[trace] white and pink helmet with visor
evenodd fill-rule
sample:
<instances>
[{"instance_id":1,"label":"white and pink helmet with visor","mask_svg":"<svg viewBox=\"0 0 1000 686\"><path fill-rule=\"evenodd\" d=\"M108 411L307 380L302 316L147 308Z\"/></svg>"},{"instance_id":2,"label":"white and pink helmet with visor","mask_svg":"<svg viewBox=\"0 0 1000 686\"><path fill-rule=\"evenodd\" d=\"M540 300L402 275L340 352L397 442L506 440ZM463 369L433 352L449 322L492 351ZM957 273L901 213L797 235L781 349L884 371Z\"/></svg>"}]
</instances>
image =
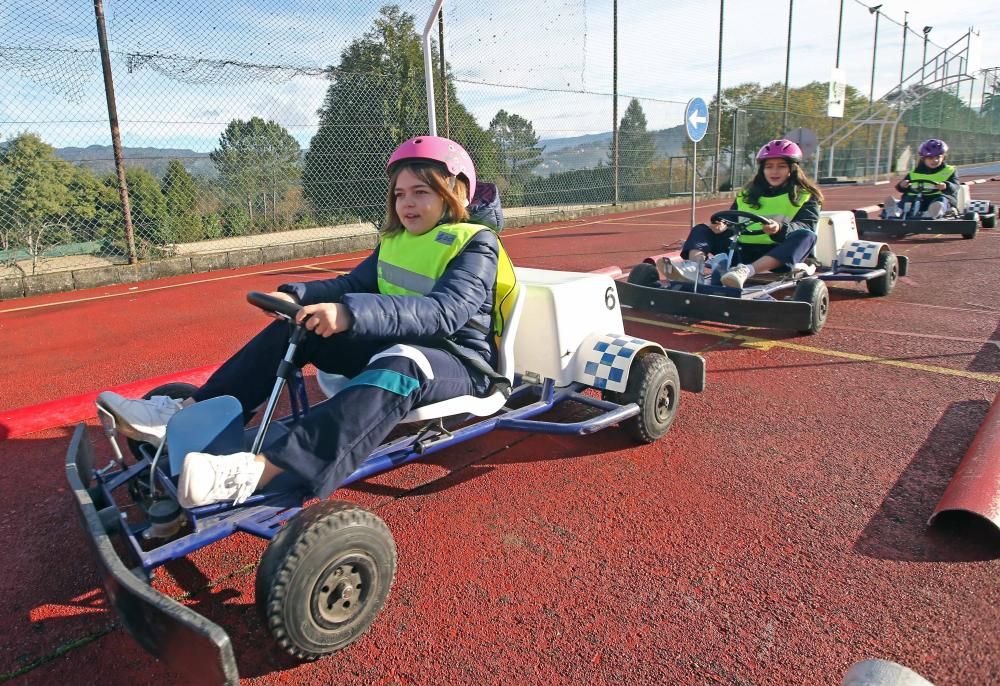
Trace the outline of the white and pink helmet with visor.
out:
<instances>
[{"instance_id":1,"label":"white and pink helmet with visor","mask_svg":"<svg viewBox=\"0 0 1000 686\"><path fill-rule=\"evenodd\" d=\"M450 175L464 178L468 187L467 205L472 200L476 187L476 176L474 164L468 152L459 144L447 138L426 135L409 139L396 148L390 156L386 166L387 173L391 176L396 165L407 160L425 160L443 164Z\"/></svg>"},{"instance_id":2,"label":"white and pink helmet with visor","mask_svg":"<svg viewBox=\"0 0 1000 686\"><path fill-rule=\"evenodd\" d=\"M756 159L759 163L769 159L783 159L796 162L801 162L803 158L803 153L799 145L790 140L784 139L777 139L769 142L762 147L757 154Z\"/></svg>"}]
</instances>

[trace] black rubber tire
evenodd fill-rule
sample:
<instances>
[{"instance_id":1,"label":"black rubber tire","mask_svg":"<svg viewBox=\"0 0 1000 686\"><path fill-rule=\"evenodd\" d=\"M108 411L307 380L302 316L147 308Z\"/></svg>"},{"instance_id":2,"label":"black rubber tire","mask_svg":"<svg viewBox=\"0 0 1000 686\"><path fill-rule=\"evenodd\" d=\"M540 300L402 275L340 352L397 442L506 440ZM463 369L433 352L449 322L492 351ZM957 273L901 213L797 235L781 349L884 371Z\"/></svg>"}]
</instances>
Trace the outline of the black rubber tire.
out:
<instances>
[{"instance_id":1,"label":"black rubber tire","mask_svg":"<svg viewBox=\"0 0 1000 686\"><path fill-rule=\"evenodd\" d=\"M801 279L797 284L792 299L796 301L809 302L812 306L812 318L808 328L798 331L803 334L812 335L818 333L824 325L829 311L829 293L825 283L819 279L813 278Z\"/></svg>"},{"instance_id":2,"label":"black rubber tire","mask_svg":"<svg viewBox=\"0 0 1000 686\"><path fill-rule=\"evenodd\" d=\"M971 233L965 234L961 234L963 239L968 240L974 239L977 235L979 226L977 224L973 229Z\"/></svg>"},{"instance_id":3,"label":"black rubber tire","mask_svg":"<svg viewBox=\"0 0 1000 686\"><path fill-rule=\"evenodd\" d=\"M866 282L868 291L870 295L878 297L889 295L893 290L899 277L899 265L898 260L894 253L888 250L883 250L879 255L877 265L878 268L882 268L886 270L886 275L881 277L871 279Z\"/></svg>"},{"instance_id":4,"label":"black rubber tire","mask_svg":"<svg viewBox=\"0 0 1000 686\"><path fill-rule=\"evenodd\" d=\"M991 203L988 208L987 214L981 217L981 224L982 228L996 228L996 218L997 209L996 205Z\"/></svg>"},{"instance_id":5,"label":"black rubber tire","mask_svg":"<svg viewBox=\"0 0 1000 686\"><path fill-rule=\"evenodd\" d=\"M349 646L367 631L384 605L395 578L397 559L396 547L389 529L377 515L355 504L342 501L323 501L306 508L286 524L270 543L261 560L255 583L256 605L267 626L281 648L300 660L314 660Z\"/></svg>"},{"instance_id":6,"label":"black rubber tire","mask_svg":"<svg viewBox=\"0 0 1000 686\"><path fill-rule=\"evenodd\" d=\"M148 399L156 395L163 395L177 399L185 399L192 396L199 387L192 384L183 382L171 382L155 387L142 396L143 399ZM132 455L138 460L142 459L142 454L139 447L143 442L128 437L126 442Z\"/></svg>"},{"instance_id":7,"label":"black rubber tire","mask_svg":"<svg viewBox=\"0 0 1000 686\"><path fill-rule=\"evenodd\" d=\"M634 402L639 406L639 414L623 422L621 426L632 439L641 444L652 443L666 435L674 420L680 401L681 386L677 369L669 358L657 352L647 352L632 362L625 391L620 393L606 392L601 395L606 399L623 405Z\"/></svg>"},{"instance_id":8,"label":"black rubber tire","mask_svg":"<svg viewBox=\"0 0 1000 686\"><path fill-rule=\"evenodd\" d=\"M627 279L628 283L638 285L649 287L659 287L659 278L657 270L654 265L647 263L641 263L634 266L630 272Z\"/></svg>"}]
</instances>

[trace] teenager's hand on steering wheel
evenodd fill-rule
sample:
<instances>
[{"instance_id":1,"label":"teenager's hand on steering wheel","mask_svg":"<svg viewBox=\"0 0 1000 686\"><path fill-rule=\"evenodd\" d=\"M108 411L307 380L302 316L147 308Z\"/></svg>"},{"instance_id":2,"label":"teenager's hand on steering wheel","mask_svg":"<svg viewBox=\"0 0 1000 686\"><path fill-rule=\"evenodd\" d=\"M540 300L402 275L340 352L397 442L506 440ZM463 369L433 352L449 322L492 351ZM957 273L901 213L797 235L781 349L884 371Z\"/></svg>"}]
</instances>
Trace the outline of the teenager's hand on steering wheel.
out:
<instances>
[{"instance_id":1,"label":"teenager's hand on steering wheel","mask_svg":"<svg viewBox=\"0 0 1000 686\"><path fill-rule=\"evenodd\" d=\"M773 235L779 232L781 228L780 224L772 220L770 220L762 225L763 231L766 235Z\"/></svg>"},{"instance_id":2,"label":"teenager's hand on steering wheel","mask_svg":"<svg viewBox=\"0 0 1000 686\"><path fill-rule=\"evenodd\" d=\"M353 323L353 317L348 308L338 303L321 303L302 307L296 318L296 323L302 323L305 319L305 329L325 338L336 333L340 333L349 329Z\"/></svg>"},{"instance_id":3,"label":"teenager's hand on steering wheel","mask_svg":"<svg viewBox=\"0 0 1000 686\"><path fill-rule=\"evenodd\" d=\"M288 293L282 292L274 291L265 294L274 298L287 301L298 306L299 302L296 297ZM282 319L283 317L275 312L265 311L266 316L276 319Z\"/></svg>"},{"instance_id":4,"label":"teenager's hand on steering wheel","mask_svg":"<svg viewBox=\"0 0 1000 686\"><path fill-rule=\"evenodd\" d=\"M935 184L935 188L939 190L946 190L947 188L947 184L942 182L943 183L939 183Z\"/></svg>"},{"instance_id":5,"label":"teenager's hand on steering wheel","mask_svg":"<svg viewBox=\"0 0 1000 686\"><path fill-rule=\"evenodd\" d=\"M906 189L910 186L910 182L909 180L904 178L898 183L898 187Z\"/></svg>"}]
</instances>

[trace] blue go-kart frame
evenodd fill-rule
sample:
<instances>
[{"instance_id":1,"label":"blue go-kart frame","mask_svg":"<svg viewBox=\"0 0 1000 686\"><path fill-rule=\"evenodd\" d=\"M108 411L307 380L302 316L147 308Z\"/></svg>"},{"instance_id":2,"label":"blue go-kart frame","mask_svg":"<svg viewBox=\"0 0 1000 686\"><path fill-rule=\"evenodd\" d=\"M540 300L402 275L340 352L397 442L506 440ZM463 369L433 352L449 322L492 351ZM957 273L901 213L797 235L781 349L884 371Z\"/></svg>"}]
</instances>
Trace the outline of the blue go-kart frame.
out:
<instances>
[{"instance_id":1,"label":"blue go-kart frame","mask_svg":"<svg viewBox=\"0 0 1000 686\"><path fill-rule=\"evenodd\" d=\"M229 637L223 629L190 608L153 589L149 582L157 568L241 531L270 541L291 528L311 492L287 472L273 480L266 489L237 506L224 502L182 511L176 500L176 470L148 443L131 444L135 459L130 465L117 444L113 417L105 413L100 416L115 455L104 468L99 468L84 423L76 427L66 456L66 474L111 603L125 628L146 650L186 677L189 683L236 684L240 678ZM560 434L589 434L637 416L642 410L636 402L619 403L583 394L588 387L580 383L558 388L551 379L516 377L508 401L525 401L521 406L447 430L440 419L409 435L382 445L341 485L348 485L498 429ZM245 429L240 405L233 397L216 398L190 406L170 420L165 443L181 454L199 450L223 454L249 449L257 452L284 432L310 408L301 372L291 364L295 349L306 333L302 325L294 325L288 348L258 428ZM669 350L681 389L700 391L704 384L704 360L698 356ZM569 399L599 409L598 415L580 421L564 423L532 419ZM299 306L263 294L250 293L250 302L293 322ZM395 547L388 530L374 514L362 511L377 523L368 534L381 538L382 564L395 571ZM258 569L257 586L259 594L263 577L270 579L280 561L268 560L273 540ZM195 387L175 384L152 390L150 394L190 395ZM325 507L337 516L352 504L327 500L306 508L307 512ZM276 405L287 387L291 408L290 416L273 420ZM180 536L171 528L184 515L191 532ZM371 598L376 614L389 590L383 582L381 599ZM288 650L306 660L328 653ZM367 580L374 583L379 570L361 566ZM129 514L140 503L145 515L137 519ZM367 625L350 635L347 645L367 629Z\"/></svg>"}]
</instances>

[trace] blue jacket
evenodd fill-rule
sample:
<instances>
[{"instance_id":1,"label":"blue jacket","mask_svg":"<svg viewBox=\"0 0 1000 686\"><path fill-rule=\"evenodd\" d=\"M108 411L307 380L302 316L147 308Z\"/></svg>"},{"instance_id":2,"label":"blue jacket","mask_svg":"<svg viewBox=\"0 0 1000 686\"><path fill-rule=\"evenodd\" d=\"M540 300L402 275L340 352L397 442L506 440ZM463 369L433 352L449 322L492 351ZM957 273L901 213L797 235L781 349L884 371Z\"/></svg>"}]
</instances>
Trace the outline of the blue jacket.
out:
<instances>
[{"instance_id":1,"label":"blue jacket","mask_svg":"<svg viewBox=\"0 0 1000 686\"><path fill-rule=\"evenodd\" d=\"M378 292L377 279L378 248L348 274L333 279L284 284L277 290L295 295L303 305L322 303L343 303L353 315L353 325L344 335L361 339L385 339L389 341L431 345L443 338L451 338L457 345L480 356L495 368L496 352L490 330L499 250L497 237L492 230L483 230L470 240L463 251L453 259L430 293L425 296L384 295Z\"/></svg>"}]
</instances>

